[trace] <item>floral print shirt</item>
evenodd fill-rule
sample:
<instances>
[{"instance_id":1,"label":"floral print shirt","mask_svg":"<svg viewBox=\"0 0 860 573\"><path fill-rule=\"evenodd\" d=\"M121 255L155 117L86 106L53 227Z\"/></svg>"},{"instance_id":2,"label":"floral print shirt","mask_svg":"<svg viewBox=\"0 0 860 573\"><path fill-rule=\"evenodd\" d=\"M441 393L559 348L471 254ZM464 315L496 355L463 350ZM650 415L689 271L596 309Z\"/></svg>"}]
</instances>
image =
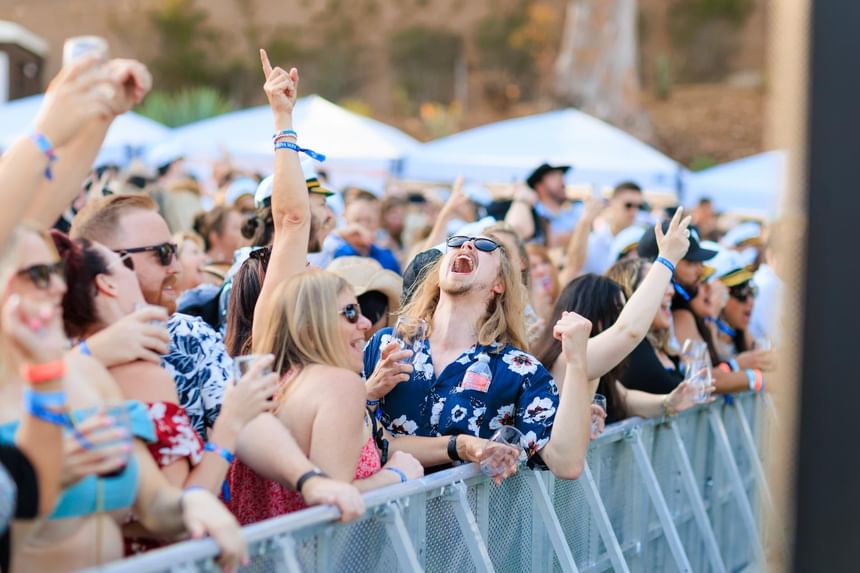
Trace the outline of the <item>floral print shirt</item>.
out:
<instances>
[{"instance_id":1,"label":"floral print shirt","mask_svg":"<svg viewBox=\"0 0 860 573\"><path fill-rule=\"evenodd\" d=\"M429 342L425 340L413 360L413 374L409 380L399 384L381 400L382 421L393 434L432 436L468 434L488 439L503 425L513 425L523 433L531 466L545 467L539 456L534 456L548 443L559 402L559 391L551 375L536 358L509 345L502 347L498 344L473 346L442 370L439 377L435 376ZM482 353L488 356L492 377L488 390L465 388L461 383L469 366L476 362ZM370 376L379 360L382 348L392 340L392 328L385 328L376 333L365 348L365 376Z\"/></svg>"},{"instance_id":2,"label":"floral print shirt","mask_svg":"<svg viewBox=\"0 0 860 573\"><path fill-rule=\"evenodd\" d=\"M204 441L206 440L206 427L212 427L220 411L225 385L233 377L233 360L228 354L221 335L201 318L177 313L171 316L168 322L168 328L170 339L168 354L162 357L161 365L172 375L176 383L180 406L184 409L191 421L193 427Z\"/></svg>"}]
</instances>

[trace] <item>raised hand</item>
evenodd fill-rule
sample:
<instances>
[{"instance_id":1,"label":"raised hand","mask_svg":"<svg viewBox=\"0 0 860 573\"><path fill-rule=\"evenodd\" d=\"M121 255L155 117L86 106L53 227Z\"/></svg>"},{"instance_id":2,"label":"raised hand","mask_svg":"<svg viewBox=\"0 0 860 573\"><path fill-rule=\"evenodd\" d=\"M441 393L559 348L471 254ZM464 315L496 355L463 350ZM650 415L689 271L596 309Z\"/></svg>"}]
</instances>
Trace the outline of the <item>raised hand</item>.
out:
<instances>
[{"instance_id":1,"label":"raised hand","mask_svg":"<svg viewBox=\"0 0 860 573\"><path fill-rule=\"evenodd\" d=\"M299 79L297 68L291 68L288 72L280 67L272 68L266 50L261 49L260 54L262 66L265 78L264 90L275 115L292 115L297 98Z\"/></svg>"},{"instance_id":2,"label":"raised hand","mask_svg":"<svg viewBox=\"0 0 860 573\"><path fill-rule=\"evenodd\" d=\"M455 181L451 190L451 194L442 209L442 216L452 216L460 212L465 207L471 204L471 200L463 193L464 180L463 176L458 176Z\"/></svg>"},{"instance_id":3,"label":"raised hand","mask_svg":"<svg viewBox=\"0 0 860 573\"><path fill-rule=\"evenodd\" d=\"M689 247L689 240L690 232L688 228L691 222L691 216L684 217L683 207L679 207L675 213L665 234L663 233L661 224L659 222L655 227L655 232L659 253L659 255L676 264L685 256Z\"/></svg>"},{"instance_id":4,"label":"raised hand","mask_svg":"<svg viewBox=\"0 0 860 573\"><path fill-rule=\"evenodd\" d=\"M58 75L51 81L36 119L35 124L36 131L45 135L56 149L63 146L73 138L91 121L98 119L110 119L114 114L112 102L114 95L114 89L111 74L100 57L91 54L62 69Z\"/></svg>"},{"instance_id":5,"label":"raised hand","mask_svg":"<svg viewBox=\"0 0 860 573\"><path fill-rule=\"evenodd\" d=\"M228 385L225 391L224 399L219 420L223 419L227 422L235 422L237 431L261 413L271 411L275 406L275 402L270 399L278 391L279 383L279 378L277 374L271 373L264 375L263 371L274 363L274 356L268 355L254 362L248 371L236 385Z\"/></svg>"},{"instance_id":6,"label":"raised hand","mask_svg":"<svg viewBox=\"0 0 860 573\"><path fill-rule=\"evenodd\" d=\"M590 198L585 201L583 215L583 220L592 222L603 213L607 206L607 202L603 199L597 198Z\"/></svg>"},{"instance_id":7,"label":"raised hand","mask_svg":"<svg viewBox=\"0 0 860 573\"><path fill-rule=\"evenodd\" d=\"M381 348L381 357L376 367L366 383L367 398L371 400L378 400L386 395L399 383L408 381L413 370L412 364L400 362L412 356L412 350L401 350L398 342L394 341Z\"/></svg>"},{"instance_id":8,"label":"raised hand","mask_svg":"<svg viewBox=\"0 0 860 573\"><path fill-rule=\"evenodd\" d=\"M128 111L135 105L139 104L150 90L152 86L152 77L145 65L135 60L127 59L115 59L107 62L107 69L115 88L112 104L114 114L119 115Z\"/></svg>"},{"instance_id":9,"label":"raised hand","mask_svg":"<svg viewBox=\"0 0 860 573\"><path fill-rule=\"evenodd\" d=\"M564 312L559 320L554 327L553 332L554 338L562 342L562 350L567 364L570 365L576 363L584 366L586 362L586 350L588 341L592 328L591 322L585 318L573 312Z\"/></svg>"}]
</instances>

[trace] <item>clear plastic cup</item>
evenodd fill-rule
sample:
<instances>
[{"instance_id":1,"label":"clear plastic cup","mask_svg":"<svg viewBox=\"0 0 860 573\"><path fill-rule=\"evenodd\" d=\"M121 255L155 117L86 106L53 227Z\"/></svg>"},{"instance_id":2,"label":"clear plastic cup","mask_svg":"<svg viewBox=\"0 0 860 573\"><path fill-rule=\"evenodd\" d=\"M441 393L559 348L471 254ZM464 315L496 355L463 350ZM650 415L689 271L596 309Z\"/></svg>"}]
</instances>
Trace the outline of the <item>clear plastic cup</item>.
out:
<instances>
[{"instance_id":1,"label":"clear plastic cup","mask_svg":"<svg viewBox=\"0 0 860 573\"><path fill-rule=\"evenodd\" d=\"M489 454L485 459L481 461L480 467L483 474L489 477L496 477L500 475L504 472L511 454L511 448L516 449L516 455L518 460L522 461L525 455L523 435L516 427L506 425L499 428L496 432L490 439L490 443L485 447L485 451Z\"/></svg>"}]
</instances>

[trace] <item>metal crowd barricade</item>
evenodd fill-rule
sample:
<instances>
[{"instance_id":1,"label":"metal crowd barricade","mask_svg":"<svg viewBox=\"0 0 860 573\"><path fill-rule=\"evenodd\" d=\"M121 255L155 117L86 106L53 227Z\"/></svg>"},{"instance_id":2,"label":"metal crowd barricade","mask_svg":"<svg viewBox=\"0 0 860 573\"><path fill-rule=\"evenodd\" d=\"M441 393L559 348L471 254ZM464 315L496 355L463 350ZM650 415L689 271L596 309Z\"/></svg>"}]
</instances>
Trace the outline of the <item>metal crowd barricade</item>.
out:
<instances>
[{"instance_id":1,"label":"metal crowd barricade","mask_svg":"<svg viewBox=\"0 0 860 573\"><path fill-rule=\"evenodd\" d=\"M770 500L760 457L766 405L761 396L749 393L720 399L670 419L628 420L612 426L589 447L585 469L577 481L558 480L547 472L523 471L496 487L472 464L440 472L415 481L366 493L367 515L351 524L336 524L337 511L330 507L317 507L243 528L253 559L243 572L310 572L471 571L654 572L724 572L766 570L764 549L761 544L759 503L766 509ZM183 543L96 569L107 573L217 571L215 545L210 539Z\"/></svg>"}]
</instances>

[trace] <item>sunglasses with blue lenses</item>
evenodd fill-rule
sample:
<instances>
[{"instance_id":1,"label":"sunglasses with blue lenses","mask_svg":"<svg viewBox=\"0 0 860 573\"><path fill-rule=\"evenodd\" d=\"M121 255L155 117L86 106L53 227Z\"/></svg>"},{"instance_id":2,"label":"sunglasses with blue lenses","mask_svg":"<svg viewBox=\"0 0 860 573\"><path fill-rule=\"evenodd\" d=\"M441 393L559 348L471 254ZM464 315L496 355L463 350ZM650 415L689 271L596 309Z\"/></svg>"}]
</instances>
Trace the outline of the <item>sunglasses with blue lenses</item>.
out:
<instances>
[{"instance_id":1,"label":"sunglasses with blue lenses","mask_svg":"<svg viewBox=\"0 0 860 573\"><path fill-rule=\"evenodd\" d=\"M350 303L352 304L347 304L344 308L339 311L339 314L343 315L349 323L354 324L358 322L361 316L361 308L359 304L355 303Z\"/></svg>"},{"instance_id":2,"label":"sunglasses with blue lenses","mask_svg":"<svg viewBox=\"0 0 860 573\"><path fill-rule=\"evenodd\" d=\"M494 251L500 247L499 243L487 238L476 237L458 236L453 236L447 240L447 246L450 248L460 248L466 243L471 241L476 249L480 251L489 253Z\"/></svg>"}]
</instances>

